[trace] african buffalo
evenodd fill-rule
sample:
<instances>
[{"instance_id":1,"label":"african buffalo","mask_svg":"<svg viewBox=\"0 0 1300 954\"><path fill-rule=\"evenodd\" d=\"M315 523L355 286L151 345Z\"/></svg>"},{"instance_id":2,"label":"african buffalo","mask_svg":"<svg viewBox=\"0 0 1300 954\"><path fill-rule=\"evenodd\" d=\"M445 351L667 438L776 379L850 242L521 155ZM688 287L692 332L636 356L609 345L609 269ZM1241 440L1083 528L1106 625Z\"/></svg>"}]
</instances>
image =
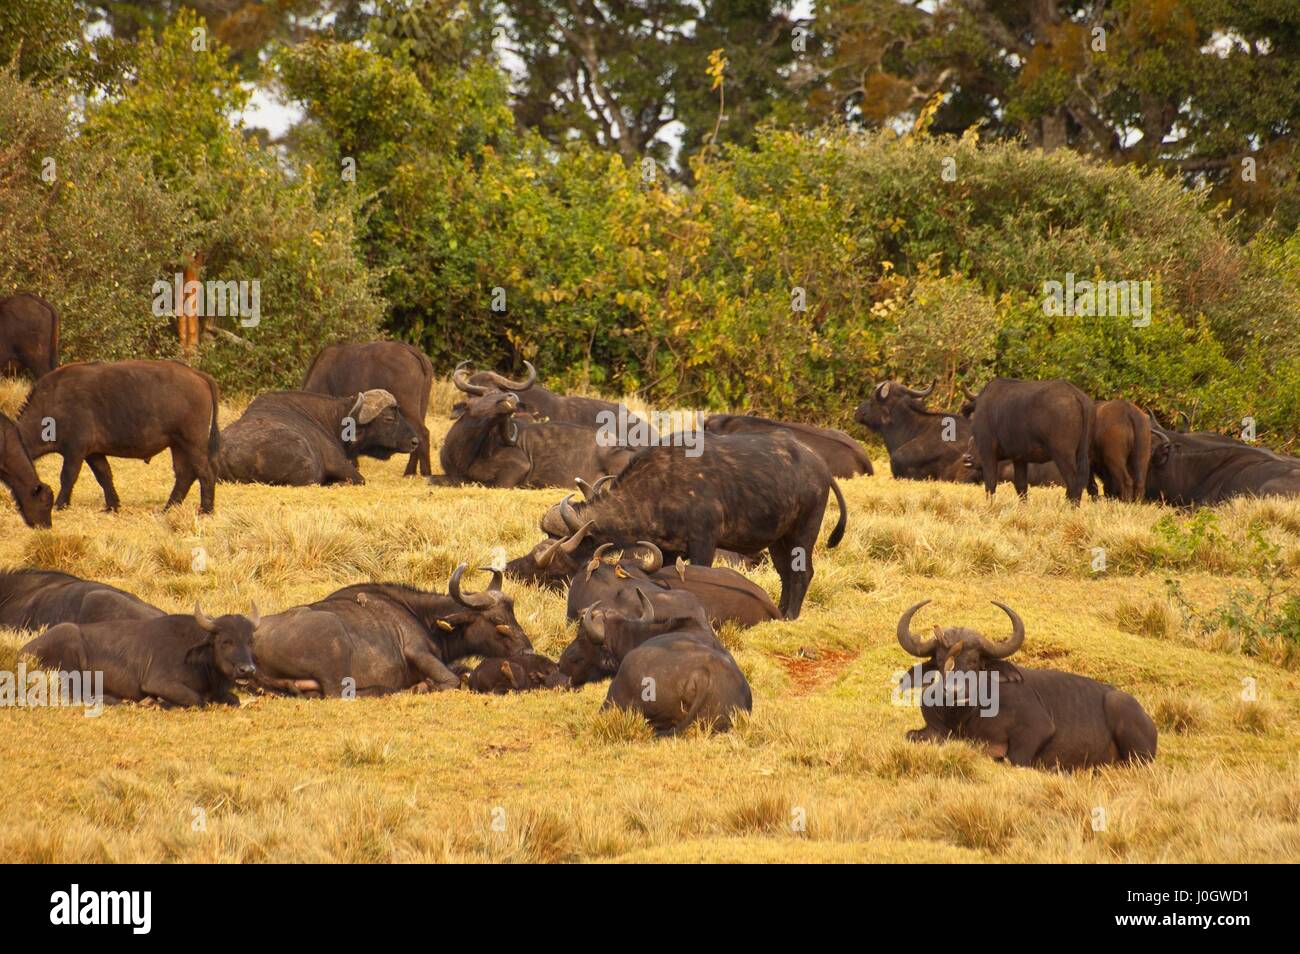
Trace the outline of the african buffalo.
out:
<instances>
[{"instance_id":1,"label":"african buffalo","mask_svg":"<svg viewBox=\"0 0 1300 954\"><path fill-rule=\"evenodd\" d=\"M445 476L430 478L433 483L450 485L475 483L496 487L570 486L579 477L592 481L621 469L633 452L626 447L602 446L597 429L566 423L527 423L515 419L519 398L511 391L486 389L471 383L464 369L459 367L452 378L457 387L473 396L444 439L439 456ZM529 365L530 378L537 372Z\"/></svg>"},{"instance_id":2,"label":"african buffalo","mask_svg":"<svg viewBox=\"0 0 1300 954\"><path fill-rule=\"evenodd\" d=\"M1146 499L1181 506L1196 506L1214 504L1238 496L1300 496L1300 460L1216 434L1196 433L1187 434L1165 429L1151 422L1152 448L1146 484Z\"/></svg>"},{"instance_id":3,"label":"african buffalo","mask_svg":"<svg viewBox=\"0 0 1300 954\"><path fill-rule=\"evenodd\" d=\"M485 657L474 669L458 666L452 667L461 677L462 684L472 692L488 694L502 694L535 690L567 687L569 681L560 671L555 662L544 656L532 652L508 657Z\"/></svg>"},{"instance_id":4,"label":"african buffalo","mask_svg":"<svg viewBox=\"0 0 1300 954\"><path fill-rule=\"evenodd\" d=\"M705 420L705 430L712 433L731 434L769 430L776 428L787 430L822 458L835 478L850 478L863 474L870 476L874 473L870 459L863 448L849 435L842 431L798 423L776 421L754 415L710 414Z\"/></svg>"},{"instance_id":5,"label":"african buffalo","mask_svg":"<svg viewBox=\"0 0 1300 954\"><path fill-rule=\"evenodd\" d=\"M133 361L76 363L60 367L37 380L19 415L18 428L33 460L57 451L63 458L57 507L67 507L83 463L87 462L104 492L106 510L117 511L120 502L114 486L108 456L147 460L170 447L175 481L165 509L181 504L196 479L200 485L200 513L211 513L214 505L215 474L213 461L220 444L218 421L219 386L211 376L174 361Z\"/></svg>"},{"instance_id":6,"label":"african buffalo","mask_svg":"<svg viewBox=\"0 0 1300 954\"><path fill-rule=\"evenodd\" d=\"M60 366L60 321L57 312L49 302L33 294L21 293L0 299L0 374L12 374L27 370L37 379Z\"/></svg>"},{"instance_id":7,"label":"african buffalo","mask_svg":"<svg viewBox=\"0 0 1300 954\"><path fill-rule=\"evenodd\" d=\"M1088 488L1090 495L1096 495L1096 478L1100 477L1106 495L1130 502L1144 499L1147 474L1151 453L1151 428L1145 412L1126 400L1097 401L1091 452L1091 474Z\"/></svg>"},{"instance_id":8,"label":"african buffalo","mask_svg":"<svg viewBox=\"0 0 1300 954\"><path fill-rule=\"evenodd\" d=\"M908 732L911 741L942 741L951 737L976 743L995 759L1006 759L1015 765L1070 769L1129 761L1150 761L1156 755L1157 727L1133 696L1096 680L1056 670L1020 668L1006 660L1021 647L1025 637L1024 623L1012 609L995 602L1011 619L1013 632L1006 642L993 642L972 629L935 627L933 636L922 639L910 632L911 619L928 599L909 608L898 621L896 636L904 651L926 660L905 675L904 686L921 689L921 710L926 727Z\"/></svg>"},{"instance_id":9,"label":"african buffalo","mask_svg":"<svg viewBox=\"0 0 1300 954\"><path fill-rule=\"evenodd\" d=\"M830 492L835 494L841 515L826 544L834 548L842 538L847 524L847 511L841 491L822 459L786 431L773 429L769 432L709 436L697 457L688 455L684 447L662 446L640 449L623 470L595 498L572 506L569 496L542 520L547 533L573 532L585 521L594 521L590 538L624 547L647 539L674 556L683 556L696 566L711 566L719 545L747 554L767 547L782 582L780 609L787 619L797 618L813 571L812 555Z\"/></svg>"},{"instance_id":10,"label":"african buffalo","mask_svg":"<svg viewBox=\"0 0 1300 954\"><path fill-rule=\"evenodd\" d=\"M622 403L596 398L560 395L536 383L536 372L531 363L524 361L529 376L521 383L491 371L479 371L468 375L465 382L473 389L465 392L471 394L483 394L495 390L509 391L517 398L516 414L533 418L539 422L567 423L595 429L613 426L622 420L631 432L639 430L648 435L655 434L648 423L630 411ZM464 411L466 404L457 404L453 409L453 417L458 418ZM470 364L467 360L458 366L458 371ZM630 441L628 446L640 446Z\"/></svg>"},{"instance_id":11,"label":"african buffalo","mask_svg":"<svg viewBox=\"0 0 1300 954\"><path fill-rule=\"evenodd\" d=\"M41 481L16 425L6 416L0 413L0 481L10 490L22 519L31 528L48 528L52 525L51 516L54 500L53 491Z\"/></svg>"},{"instance_id":12,"label":"african buffalo","mask_svg":"<svg viewBox=\"0 0 1300 954\"><path fill-rule=\"evenodd\" d=\"M854 420L880 434L890 455L891 473L895 479L942 480L964 483L979 482L982 478L980 471L966 456L971 437L971 422L969 417L958 412L930 411L924 401L934 390L934 381L924 390L913 390L894 381L885 381L876 385L871 394L855 411ZM1059 472L1049 463L1029 465L1029 483L1034 486L1060 483ZM1002 464L1000 479L1010 479L1013 471L1010 464Z\"/></svg>"},{"instance_id":13,"label":"african buffalo","mask_svg":"<svg viewBox=\"0 0 1300 954\"><path fill-rule=\"evenodd\" d=\"M606 651L618 664L603 705L641 713L658 736L676 735L695 722L722 732L730 728L735 711L752 711L752 689L730 653L719 643L711 630L694 616L662 619L656 617L652 603L641 595L641 613L634 615L600 607L587 607L580 621L580 639L592 657Z\"/></svg>"},{"instance_id":14,"label":"african buffalo","mask_svg":"<svg viewBox=\"0 0 1300 954\"><path fill-rule=\"evenodd\" d=\"M342 398L353 397L360 392L383 390L394 396L400 412L416 431L418 445L408 459L404 476L413 476L418 471L421 476L431 476L430 435L425 424L433 378L433 367L428 357L419 349L404 342L378 341L363 343L330 345L322 349L313 360L305 376L302 390Z\"/></svg>"},{"instance_id":15,"label":"african buffalo","mask_svg":"<svg viewBox=\"0 0 1300 954\"><path fill-rule=\"evenodd\" d=\"M165 706L202 706L208 703L240 704L233 691L236 684L250 681L256 673L250 646L260 620L255 605L250 616L228 615L212 620L196 605L194 615L169 615L150 619L116 620L78 624L70 622L56 624L20 649L34 656L43 667L65 671L102 671L104 675L105 704L156 698Z\"/></svg>"},{"instance_id":16,"label":"african buffalo","mask_svg":"<svg viewBox=\"0 0 1300 954\"><path fill-rule=\"evenodd\" d=\"M591 526L589 522L571 534L561 537L548 536L532 548L529 553L509 561L504 568L504 574L516 580L553 589L565 587L596 545L587 539Z\"/></svg>"},{"instance_id":17,"label":"african buffalo","mask_svg":"<svg viewBox=\"0 0 1300 954\"><path fill-rule=\"evenodd\" d=\"M277 692L332 697L388 694L422 685L439 690L457 688L461 680L446 665L468 655L506 657L531 651L531 644L515 618L512 599L501 592L501 573L494 573L487 591L465 594L459 585L466 568L463 563L451 575L447 595L389 583L366 583L347 586L314 603L267 617L259 631L254 646L259 686Z\"/></svg>"},{"instance_id":18,"label":"african buffalo","mask_svg":"<svg viewBox=\"0 0 1300 954\"><path fill-rule=\"evenodd\" d=\"M998 482L1000 461L1011 460L1013 467L1013 482L1019 496L1026 498L1029 484L1028 469L1030 464L1052 461L1066 483L1066 498L1077 506L1091 478L1091 444L1095 414L1094 402L1078 388L1064 380L1034 381L994 378L977 396L964 389L969 403L962 411L971 413L974 456L981 469L986 493L993 496Z\"/></svg>"},{"instance_id":19,"label":"african buffalo","mask_svg":"<svg viewBox=\"0 0 1300 954\"><path fill-rule=\"evenodd\" d=\"M384 459L399 451L418 451L420 438L411 423L401 413L392 394L376 389L341 398L304 392L278 392L258 396L239 419L223 431L216 466L220 480L295 486L337 483L365 483L355 463L359 454Z\"/></svg>"},{"instance_id":20,"label":"african buffalo","mask_svg":"<svg viewBox=\"0 0 1300 954\"><path fill-rule=\"evenodd\" d=\"M166 615L162 610L144 602L134 595L103 583L84 579L58 571L21 569L0 572L0 625L20 629L43 630L61 623L91 623L122 619L152 619Z\"/></svg>"}]
</instances>

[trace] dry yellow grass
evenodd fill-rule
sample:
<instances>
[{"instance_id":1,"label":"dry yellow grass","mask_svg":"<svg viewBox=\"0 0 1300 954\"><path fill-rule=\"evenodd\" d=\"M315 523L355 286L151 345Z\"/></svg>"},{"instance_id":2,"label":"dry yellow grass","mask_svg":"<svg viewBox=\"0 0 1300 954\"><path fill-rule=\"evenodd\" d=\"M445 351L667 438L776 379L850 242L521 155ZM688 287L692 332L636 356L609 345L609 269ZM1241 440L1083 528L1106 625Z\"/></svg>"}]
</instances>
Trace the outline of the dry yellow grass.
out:
<instances>
[{"instance_id":1,"label":"dry yellow grass","mask_svg":"<svg viewBox=\"0 0 1300 954\"><path fill-rule=\"evenodd\" d=\"M1164 578L1173 574L1192 601L1211 605L1248 580L1246 526L1263 518L1293 564L1300 558L1300 503L1240 501L1219 509L1223 538L1169 569L1153 526L1162 508L1102 502L1071 511L1058 490L1035 490L1023 506L1005 486L990 505L979 488L892 481L878 459L879 476L846 483L850 530L838 550L816 552L817 570L802 619L726 636L753 685L756 711L729 734L654 741L634 718L597 711L606 687L503 698L454 693L329 702L250 697L239 710L167 711L124 705L92 720L73 710L0 710L0 857L13 861L1137 861L1300 861L1300 676L1271 659L1241 656L1230 640L1197 638L1164 601ZM400 476L403 460L362 462L367 486L297 490L221 485L215 517L198 519L195 498L174 514L160 514L172 477L166 454L150 463L113 461L124 510L110 517L88 472L51 532L28 532L8 504L0 510L0 565L59 568L121 586L169 610L239 611L255 599L265 613L312 599L363 578L442 588L455 563L517 554L536 542L536 522L557 492L435 488ZM1065 776L995 765L965 745L916 746L902 737L920 715L891 704L891 674L908 662L891 635L901 609L928 596L925 623L968 624L1000 633L1007 623L989 599L1009 601L1027 620L1026 665L1052 665L1110 681L1135 693L1162 725L1159 758L1152 765ZM519 617L540 651L556 655L570 637L561 596L514 584ZM0 631L0 668L11 668L25 634ZM440 383L430 424L441 436L452 391ZM0 408L12 414L24 389L4 383ZM1106 548L1108 572L1091 572L1092 547ZM56 481L58 457L38 464L46 481ZM1257 681L1259 701L1240 698L1247 678ZM777 576L764 569L755 578L775 595ZM207 553L206 571L191 569L196 547Z\"/></svg>"}]
</instances>

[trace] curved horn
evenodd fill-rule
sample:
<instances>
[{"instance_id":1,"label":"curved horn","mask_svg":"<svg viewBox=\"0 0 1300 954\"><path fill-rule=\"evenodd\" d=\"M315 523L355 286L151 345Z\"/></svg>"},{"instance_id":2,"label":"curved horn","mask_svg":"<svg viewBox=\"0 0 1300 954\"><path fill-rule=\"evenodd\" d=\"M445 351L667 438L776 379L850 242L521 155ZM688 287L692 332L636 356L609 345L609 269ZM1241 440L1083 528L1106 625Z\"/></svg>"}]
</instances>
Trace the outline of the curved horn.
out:
<instances>
[{"instance_id":1,"label":"curved horn","mask_svg":"<svg viewBox=\"0 0 1300 954\"><path fill-rule=\"evenodd\" d=\"M920 640L910 631L910 623L913 616L919 609L928 604L932 600L928 599L914 605L904 612L898 622L896 632L897 640L903 649L914 656L923 657L932 656L939 641L935 638Z\"/></svg>"},{"instance_id":2,"label":"curved horn","mask_svg":"<svg viewBox=\"0 0 1300 954\"><path fill-rule=\"evenodd\" d=\"M575 483L587 501L590 501L594 498L595 492L592 486L586 482L583 478L577 476Z\"/></svg>"},{"instance_id":3,"label":"curved horn","mask_svg":"<svg viewBox=\"0 0 1300 954\"><path fill-rule=\"evenodd\" d=\"M606 491L608 484L614 480L616 475L612 474L608 474L599 478L592 487L593 495L597 496Z\"/></svg>"},{"instance_id":4,"label":"curved horn","mask_svg":"<svg viewBox=\"0 0 1300 954\"><path fill-rule=\"evenodd\" d=\"M453 383L460 390L468 394L479 396L485 394L491 389L485 386L470 384L469 376L465 369L472 362L462 361L457 366L453 374Z\"/></svg>"},{"instance_id":5,"label":"curved horn","mask_svg":"<svg viewBox=\"0 0 1300 954\"><path fill-rule=\"evenodd\" d=\"M904 391L914 398L924 398L929 396L933 391L936 385L936 381L932 380L926 388L920 389L903 388Z\"/></svg>"},{"instance_id":6,"label":"curved horn","mask_svg":"<svg viewBox=\"0 0 1300 954\"><path fill-rule=\"evenodd\" d=\"M349 411L347 416L355 421L358 414L364 403L364 393L359 391L355 402Z\"/></svg>"},{"instance_id":7,"label":"curved horn","mask_svg":"<svg viewBox=\"0 0 1300 954\"><path fill-rule=\"evenodd\" d=\"M648 551L647 557L638 561L642 569L646 574L655 574L663 565L663 553L657 545L649 541L639 540L636 544Z\"/></svg>"},{"instance_id":8,"label":"curved horn","mask_svg":"<svg viewBox=\"0 0 1300 954\"><path fill-rule=\"evenodd\" d=\"M545 541L538 546L544 547L535 553L534 561L536 565L539 569L546 569L551 563L565 541L564 539Z\"/></svg>"},{"instance_id":9,"label":"curved horn","mask_svg":"<svg viewBox=\"0 0 1300 954\"><path fill-rule=\"evenodd\" d=\"M202 612L199 601L196 601L194 612L194 616L197 623L201 628L209 632L215 632L217 628L215 623L212 619Z\"/></svg>"},{"instance_id":10,"label":"curved horn","mask_svg":"<svg viewBox=\"0 0 1300 954\"><path fill-rule=\"evenodd\" d=\"M605 644L605 622L603 616L598 624L592 612L599 606L601 601L597 601L584 609L581 618L581 626L582 632L592 643Z\"/></svg>"},{"instance_id":11,"label":"curved horn","mask_svg":"<svg viewBox=\"0 0 1300 954\"><path fill-rule=\"evenodd\" d=\"M567 555L572 555L578 548L594 524L594 521L588 521L580 527L569 537L559 543L558 548Z\"/></svg>"},{"instance_id":12,"label":"curved horn","mask_svg":"<svg viewBox=\"0 0 1300 954\"><path fill-rule=\"evenodd\" d=\"M960 386L963 393L967 399L973 401L977 400L978 395L974 393L973 394L963 381Z\"/></svg>"},{"instance_id":13,"label":"curved horn","mask_svg":"<svg viewBox=\"0 0 1300 954\"><path fill-rule=\"evenodd\" d=\"M582 524L581 520L570 502L573 495L569 494L560 502L560 515L565 524L571 532L576 531Z\"/></svg>"},{"instance_id":14,"label":"curved horn","mask_svg":"<svg viewBox=\"0 0 1300 954\"><path fill-rule=\"evenodd\" d=\"M250 612L247 617L250 621L254 629L256 629L260 623L261 619L260 612L255 602L252 602Z\"/></svg>"},{"instance_id":15,"label":"curved horn","mask_svg":"<svg viewBox=\"0 0 1300 954\"><path fill-rule=\"evenodd\" d=\"M448 587L448 594L455 602L468 608L479 609L485 608L493 603L493 598L483 593L463 593L460 584L461 578L469 565L462 563L452 573Z\"/></svg>"},{"instance_id":16,"label":"curved horn","mask_svg":"<svg viewBox=\"0 0 1300 954\"><path fill-rule=\"evenodd\" d=\"M535 383L537 376L536 368L526 360L524 364L528 374L527 380L518 382L493 372L489 372L490 379L503 389L518 391L529 389Z\"/></svg>"},{"instance_id":17,"label":"curved horn","mask_svg":"<svg viewBox=\"0 0 1300 954\"><path fill-rule=\"evenodd\" d=\"M637 595L641 608L641 612L640 621L648 623L655 621L655 613L653 605L646 593L639 587L635 587Z\"/></svg>"},{"instance_id":18,"label":"curved horn","mask_svg":"<svg viewBox=\"0 0 1300 954\"><path fill-rule=\"evenodd\" d=\"M1022 646L1025 636L1025 630L1023 622L1016 612L1004 604L997 601L991 601L996 606L1003 610L1010 618L1013 629L1011 637L1005 641L998 643L991 642L981 635L979 642L980 647L985 654L993 658L1005 658L1016 652Z\"/></svg>"},{"instance_id":19,"label":"curved horn","mask_svg":"<svg viewBox=\"0 0 1300 954\"><path fill-rule=\"evenodd\" d=\"M497 569L491 566L485 566L478 568L484 572L488 572L492 574L489 584L485 589L488 591L494 591L501 592L503 583L503 571Z\"/></svg>"}]
</instances>

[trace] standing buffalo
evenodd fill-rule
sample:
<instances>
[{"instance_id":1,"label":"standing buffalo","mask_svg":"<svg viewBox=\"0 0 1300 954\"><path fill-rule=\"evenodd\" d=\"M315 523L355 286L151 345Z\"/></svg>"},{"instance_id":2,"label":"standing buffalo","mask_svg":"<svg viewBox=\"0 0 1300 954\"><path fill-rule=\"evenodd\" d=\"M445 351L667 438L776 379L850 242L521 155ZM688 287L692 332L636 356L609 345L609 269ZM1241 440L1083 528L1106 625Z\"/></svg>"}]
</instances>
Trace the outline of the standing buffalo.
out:
<instances>
[{"instance_id":1,"label":"standing buffalo","mask_svg":"<svg viewBox=\"0 0 1300 954\"><path fill-rule=\"evenodd\" d=\"M971 432L971 419L962 413L927 410L925 399L934 391L934 382L922 390L914 390L893 381L885 381L878 384L867 399L855 410L854 420L882 436L890 456L891 473L895 479L942 480L964 483L980 482L982 475L968 455ZM1035 486L1061 483L1055 466L1048 464L1030 464L1028 475L1030 484ZM1000 479L1010 479L1012 471L1010 464L1002 464Z\"/></svg>"},{"instance_id":2,"label":"standing buffalo","mask_svg":"<svg viewBox=\"0 0 1300 954\"><path fill-rule=\"evenodd\" d=\"M418 452L420 437L410 422L400 413L395 397L385 390L369 390L344 399L304 392L282 392L259 395L236 422L223 430L217 464L218 477L223 480L297 486L337 483L365 483L355 463L359 454L385 459L397 452Z\"/></svg>"},{"instance_id":3,"label":"standing buffalo","mask_svg":"<svg viewBox=\"0 0 1300 954\"><path fill-rule=\"evenodd\" d=\"M1152 423L1152 449L1146 484L1146 498L1179 506L1195 506L1215 504L1237 496L1300 496L1300 459L1279 454L1217 434L1195 433L1188 434L1167 430Z\"/></svg>"},{"instance_id":4,"label":"standing buffalo","mask_svg":"<svg viewBox=\"0 0 1300 954\"><path fill-rule=\"evenodd\" d=\"M31 528L48 528L52 525L51 516L54 500L52 490L41 481L16 425L6 416L0 413L0 481L10 490L23 520Z\"/></svg>"},{"instance_id":5,"label":"standing buffalo","mask_svg":"<svg viewBox=\"0 0 1300 954\"><path fill-rule=\"evenodd\" d=\"M1107 684L1063 671L1020 668L1006 660L1021 647L1025 637L1024 623L1012 609L995 602L1012 620L1013 633L1005 642L993 642L970 628L935 628L933 636L922 639L910 632L911 619L927 600L910 607L898 621L896 636L904 651L926 660L905 677L905 685L921 689L924 728L908 732L911 741L941 741L952 738L978 743L990 756L1021 766L1073 769L1129 761L1151 761L1156 754L1157 728L1134 697Z\"/></svg>"},{"instance_id":6,"label":"standing buffalo","mask_svg":"<svg viewBox=\"0 0 1300 954\"><path fill-rule=\"evenodd\" d=\"M711 566L719 545L747 554L767 547L782 582L780 609L788 619L797 618L813 571L812 555L830 492L835 494L841 515L826 544L832 548L840 542L847 524L847 512L842 493L822 459L786 431L773 429L769 432L708 437L699 456L691 456L681 447L663 446L641 449L600 494L575 506L567 499L542 521L546 532L575 532L585 521L595 521L589 535L595 540L628 547L640 540L649 540L664 550L700 566Z\"/></svg>"},{"instance_id":7,"label":"standing buffalo","mask_svg":"<svg viewBox=\"0 0 1300 954\"><path fill-rule=\"evenodd\" d=\"M457 688L461 680L446 665L468 655L507 657L531 651L531 644L515 618L512 599L501 592L501 575L495 572L487 591L463 594L459 584L467 566L461 564L451 576L447 595L386 583L355 584L339 590L317 602L267 617L259 631L254 647L259 685L272 691L333 697L388 694L422 685L439 690Z\"/></svg>"},{"instance_id":8,"label":"standing buffalo","mask_svg":"<svg viewBox=\"0 0 1300 954\"><path fill-rule=\"evenodd\" d=\"M1053 462L1066 483L1066 498L1077 506L1091 478L1090 452L1095 414L1094 402L1078 388L1064 380L1036 381L996 378L987 384L978 396L966 391L970 404L962 410L971 412L974 456L982 471L985 489L990 496L994 494L999 476L999 463L1004 460L1012 461L1014 486L1021 497L1026 498L1029 484L1028 468L1031 463Z\"/></svg>"},{"instance_id":9,"label":"standing buffalo","mask_svg":"<svg viewBox=\"0 0 1300 954\"><path fill-rule=\"evenodd\" d=\"M705 421L705 430L712 433L731 434L779 429L787 430L822 458L835 478L850 478L864 474L870 476L874 473L870 459L862 447L849 435L842 431L799 423L781 422L753 415L710 414Z\"/></svg>"},{"instance_id":10,"label":"standing buffalo","mask_svg":"<svg viewBox=\"0 0 1300 954\"><path fill-rule=\"evenodd\" d=\"M120 504L107 458L111 456L148 460L165 449L171 449L175 482L165 508L180 504L197 478L200 485L200 513L211 513L214 505L215 472L214 459L219 446L218 412L219 390L214 378L177 362L135 360L106 363L94 362L65 365L43 376L33 387L19 416L18 428L33 459L58 451L63 459L56 507L67 507L83 463L88 463L104 493L106 510L115 512Z\"/></svg>"},{"instance_id":11,"label":"standing buffalo","mask_svg":"<svg viewBox=\"0 0 1300 954\"><path fill-rule=\"evenodd\" d=\"M251 681L256 671L250 647L259 619L255 605L250 617L229 615L212 620L196 606L194 614L163 616L153 619L119 620L81 624L59 623L20 649L34 656L43 667L66 672L103 672L104 704L157 698L165 706L203 706L209 703L239 705L233 690L236 684Z\"/></svg>"},{"instance_id":12,"label":"standing buffalo","mask_svg":"<svg viewBox=\"0 0 1300 954\"><path fill-rule=\"evenodd\" d=\"M0 299L0 374L12 374L27 370L37 379L58 367L60 362L60 321L57 312L49 302L33 294L22 293Z\"/></svg>"},{"instance_id":13,"label":"standing buffalo","mask_svg":"<svg viewBox=\"0 0 1300 954\"><path fill-rule=\"evenodd\" d=\"M649 424L620 403L591 397L559 395L536 383L537 374L533 366L525 360L528 377L521 383L493 372L481 371L470 374L465 380L473 391L457 384L468 394L484 394L494 390L508 391L517 397L517 413L541 421L573 424L588 428L605 428L624 422L629 430L652 436ZM465 405L457 405L453 410L453 416L459 416ZM464 369L470 362L462 362L456 370ZM627 441L629 446L640 446L640 442Z\"/></svg>"},{"instance_id":14,"label":"standing buffalo","mask_svg":"<svg viewBox=\"0 0 1300 954\"><path fill-rule=\"evenodd\" d=\"M419 349L403 342L379 341L365 343L328 345L315 357L306 374L302 390L342 398L373 390L384 390L394 396L400 413L415 429L419 443L408 459L404 476L413 476L418 471L421 476L431 476L430 435L425 424L433 378L433 369L429 358Z\"/></svg>"},{"instance_id":15,"label":"standing buffalo","mask_svg":"<svg viewBox=\"0 0 1300 954\"><path fill-rule=\"evenodd\" d=\"M152 619L166 615L162 610L144 602L134 595L103 583L79 578L62 571L24 570L0 571L0 625L18 629L43 630L61 623L91 623L122 619Z\"/></svg>"},{"instance_id":16,"label":"standing buffalo","mask_svg":"<svg viewBox=\"0 0 1300 954\"><path fill-rule=\"evenodd\" d=\"M721 732L729 729L736 711L752 711L752 689L730 653L717 640L710 629L694 616L658 619L651 602L643 597L641 611L637 616L592 606L584 611L580 625L580 639L591 654L607 652L618 664L603 705L641 713L658 736L676 735L695 722Z\"/></svg>"},{"instance_id":17,"label":"standing buffalo","mask_svg":"<svg viewBox=\"0 0 1300 954\"><path fill-rule=\"evenodd\" d=\"M453 377L455 385L471 397L443 441L439 458L445 475L432 481L444 484L477 483L495 487L571 486L578 477L591 481L620 470L632 453L627 447L602 445L597 429L568 423L529 423L515 418L520 402L514 391L491 389L471 383L464 369L458 368ZM529 365L530 380L536 371Z\"/></svg>"},{"instance_id":18,"label":"standing buffalo","mask_svg":"<svg viewBox=\"0 0 1300 954\"><path fill-rule=\"evenodd\" d=\"M1128 502L1143 500L1151 451L1151 428L1147 416L1136 405L1124 400L1097 402L1091 451L1091 475L1088 488L1091 495L1096 495L1096 478L1100 477L1106 494Z\"/></svg>"}]
</instances>

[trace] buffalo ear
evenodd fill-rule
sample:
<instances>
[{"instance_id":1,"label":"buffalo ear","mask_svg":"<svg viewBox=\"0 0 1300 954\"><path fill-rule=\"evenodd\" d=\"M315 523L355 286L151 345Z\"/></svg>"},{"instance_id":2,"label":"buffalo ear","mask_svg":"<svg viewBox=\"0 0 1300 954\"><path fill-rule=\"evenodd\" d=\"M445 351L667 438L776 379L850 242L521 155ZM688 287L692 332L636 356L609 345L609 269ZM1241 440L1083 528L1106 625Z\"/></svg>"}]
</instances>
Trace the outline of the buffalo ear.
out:
<instances>
[{"instance_id":1,"label":"buffalo ear","mask_svg":"<svg viewBox=\"0 0 1300 954\"><path fill-rule=\"evenodd\" d=\"M184 661L188 664L201 664L211 661L214 637L212 633L207 633L204 639L190 647L185 654Z\"/></svg>"},{"instance_id":2,"label":"buffalo ear","mask_svg":"<svg viewBox=\"0 0 1300 954\"><path fill-rule=\"evenodd\" d=\"M999 680L1011 683L1019 683L1023 682L1023 674L1017 666L1005 660L994 660L989 663L988 667L989 671L996 673Z\"/></svg>"}]
</instances>

